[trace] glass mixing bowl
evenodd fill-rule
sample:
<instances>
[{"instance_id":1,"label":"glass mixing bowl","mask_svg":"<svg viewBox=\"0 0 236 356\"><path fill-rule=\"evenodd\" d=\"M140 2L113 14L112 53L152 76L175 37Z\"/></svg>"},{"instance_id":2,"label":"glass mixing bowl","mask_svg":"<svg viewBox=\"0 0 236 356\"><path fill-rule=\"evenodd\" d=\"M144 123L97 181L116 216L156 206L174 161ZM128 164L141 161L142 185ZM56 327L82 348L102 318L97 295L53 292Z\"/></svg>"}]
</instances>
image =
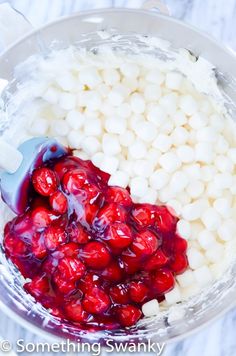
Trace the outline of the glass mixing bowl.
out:
<instances>
[{"instance_id":1,"label":"glass mixing bowl","mask_svg":"<svg viewBox=\"0 0 236 356\"><path fill-rule=\"evenodd\" d=\"M113 36L119 35L119 40L114 42L113 47L131 51L131 43L141 51L150 51L150 48L139 41L137 34L162 38L171 42L175 48L186 48L197 56L201 55L215 65L219 86L231 102L230 108L234 111L234 102L236 102L235 80L236 76L236 59L232 53L207 36L192 27L165 15L145 10L113 9L104 9L102 10L90 11L62 18L38 30L32 32L10 46L0 57L0 78L11 82L8 93L4 92L0 100L2 114L0 124L0 136L4 133L5 128L16 123L11 116L4 116L11 102L9 93L14 92L16 87L23 78L15 77L14 67L31 56L40 53L46 55L51 48L62 48L73 44L95 50L100 44L104 44L107 40L98 35L97 31L107 30L112 32ZM118 342L139 341L145 342L149 339L154 342L165 342L183 337L196 330L226 311L236 304L236 264L231 266L223 278L201 294L178 306L178 311L171 309L172 318L168 311L164 311L157 317L143 319L134 327L127 330L103 331L92 333L78 331L74 326L65 322L61 323L57 318L51 316L47 310L43 308L24 292L21 278L15 267L6 259L2 249L0 255L0 309L25 327L47 339L53 340L69 338L89 342L104 342L108 339ZM3 218L0 225L4 223Z\"/></svg>"}]
</instances>

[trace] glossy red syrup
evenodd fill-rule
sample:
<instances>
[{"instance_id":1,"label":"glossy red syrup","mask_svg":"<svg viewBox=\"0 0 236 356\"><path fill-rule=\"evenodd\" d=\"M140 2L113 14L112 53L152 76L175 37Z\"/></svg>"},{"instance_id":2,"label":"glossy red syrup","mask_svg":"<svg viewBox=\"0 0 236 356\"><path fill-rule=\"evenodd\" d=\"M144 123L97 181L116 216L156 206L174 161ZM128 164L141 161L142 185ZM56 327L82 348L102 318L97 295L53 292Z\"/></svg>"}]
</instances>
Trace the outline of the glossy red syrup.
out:
<instances>
[{"instance_id":1,"label":"glossy red syrup","mask_svg":"<svg viewBox=\"0 0 236 356\"><path fill-rule=\"evenodd\" d=\"M54 315L74 323L81 329L93 330L100 329L113 329L135 325L142 316L141 305L155 297L162 302L165 293L174 287L176 274L182 273L188 266L186 254L187 245L185 240L176 234L177 219L166 206L133 203L128 189L107 186L109 175L99 170L90 162L71 156L65 156L34 171L31 178L32 191L29 206L23 215L18 216L6 224L4 235L4 246L7 256L18 268L24 277L33 280L23 286L31 295Z\"/></svg>"}]
</instances>

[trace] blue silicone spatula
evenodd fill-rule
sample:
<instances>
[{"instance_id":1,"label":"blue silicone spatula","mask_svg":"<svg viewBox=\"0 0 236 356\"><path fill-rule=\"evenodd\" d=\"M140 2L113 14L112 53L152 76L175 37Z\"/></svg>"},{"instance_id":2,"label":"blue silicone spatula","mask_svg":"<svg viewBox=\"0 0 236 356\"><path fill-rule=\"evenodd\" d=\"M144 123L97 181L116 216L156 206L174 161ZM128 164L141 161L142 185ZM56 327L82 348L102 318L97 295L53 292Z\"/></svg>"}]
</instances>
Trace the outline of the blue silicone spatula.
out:
<instances>
[{"instance_id":1,"label":"blue silicone spatula","mask_svg":"<svg viewBox=\"0 0 236 356\"><path fill-rule=\"evenodd\" d=\"M4 142L0 142L0 167L4 170L0 177L0 187L2 199L10 208L15 214L23 214L28 204L28 197L30 186L30 177L33 170L39 167L44 163L52 159L61 157L67 154L68 150L54 139L45 137L37 137L28 140L23 143L16 149Z\"/></svg>"}]
</instances>

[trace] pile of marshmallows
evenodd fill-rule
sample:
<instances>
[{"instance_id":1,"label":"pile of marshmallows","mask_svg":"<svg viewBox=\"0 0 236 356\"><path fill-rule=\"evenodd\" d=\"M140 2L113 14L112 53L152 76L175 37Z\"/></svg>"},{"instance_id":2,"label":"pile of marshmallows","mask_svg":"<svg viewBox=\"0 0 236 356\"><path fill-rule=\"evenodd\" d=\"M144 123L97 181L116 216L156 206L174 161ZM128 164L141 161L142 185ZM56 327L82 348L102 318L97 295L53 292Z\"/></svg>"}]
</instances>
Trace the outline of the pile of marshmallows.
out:
<instances>
[{"instance_id":1,"label":"pile of marshmallows","mask_svg":"<svg viewBox=\"0 0 236 356\"><path fill-rule=\"evenodd\" d=\"M168 300L162 303L170 305L183 300L198 293L201 289L223 274L236 250L236 169L236 126L231 119L225 116L221 107L210 97L198 92L190 81L178 71L168 70L168 65L163 72L155 62L150 62L135 55L124 56L118 53L112 55L110 59L99 54L81 53L77 50L69 49L54 53L52 57L41 61L36 79L28 85L33 96L31 105L24 107L22 115L26 117L27 127L16 134L21 141L33 136L47 135L55 137L62 143L75 149L75 155L83 159L90 159L97 167L111 174L109 184L124 187L130 187L132 197L136 202L166 204L173 208L180 219L178 223L178 230L181 236L188 240L189 269L177 278L176 287L168 295Z\"/></svg>"}]
</instances>

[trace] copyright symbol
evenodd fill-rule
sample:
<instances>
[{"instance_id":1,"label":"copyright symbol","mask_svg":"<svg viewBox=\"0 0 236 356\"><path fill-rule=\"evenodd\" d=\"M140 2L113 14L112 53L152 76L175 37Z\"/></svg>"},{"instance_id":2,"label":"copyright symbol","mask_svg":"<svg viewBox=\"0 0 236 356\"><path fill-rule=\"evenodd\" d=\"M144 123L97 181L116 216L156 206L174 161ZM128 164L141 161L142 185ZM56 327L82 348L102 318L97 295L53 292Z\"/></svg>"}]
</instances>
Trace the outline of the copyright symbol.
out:
<instances>
[{"instance_id":1,"label":"copyright symbol","mask_svg":"<svg viewBox=\"0 0 236 356\"><path fill-rule=\"evenodd\" d=\"M4 352L8 352L11 351L11 343L7 340L4 340L0 341L0 351Z\"/></svg>"}]
</instances>

